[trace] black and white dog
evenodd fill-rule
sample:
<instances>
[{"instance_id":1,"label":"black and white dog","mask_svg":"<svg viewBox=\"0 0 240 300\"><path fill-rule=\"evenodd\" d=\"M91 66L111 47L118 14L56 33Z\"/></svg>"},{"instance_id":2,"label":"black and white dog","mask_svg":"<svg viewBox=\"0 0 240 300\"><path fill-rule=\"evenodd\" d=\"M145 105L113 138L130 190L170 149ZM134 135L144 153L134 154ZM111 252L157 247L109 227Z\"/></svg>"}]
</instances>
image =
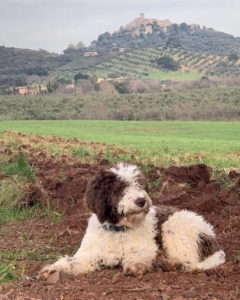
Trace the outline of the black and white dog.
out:
<instances>
[{"instance_id":1,"label":"black and white dog","mask_svg":"<svg viewBox=\"0 0 240 300\"><path fill-rule=\"evenodd\" d=\"M64 256L53 264L42 269L41 273L51 273L56 270L75 275L101 269L105 267L122 266L125 274L141 275L150 270L155 259L159 248L164 250L167 258L183 266L184 270L204 270L216 267L225 262L225 254L218 246L212 226L205 221L202 217L193 212L165 206L154 207L146 191L146 180L138 168L134 165L119 163L115 166L100 170L88 183L85 195L86 204L92 214L88 222L88 226L80 247L73 257Z\"/></svg>"}]
</instances>

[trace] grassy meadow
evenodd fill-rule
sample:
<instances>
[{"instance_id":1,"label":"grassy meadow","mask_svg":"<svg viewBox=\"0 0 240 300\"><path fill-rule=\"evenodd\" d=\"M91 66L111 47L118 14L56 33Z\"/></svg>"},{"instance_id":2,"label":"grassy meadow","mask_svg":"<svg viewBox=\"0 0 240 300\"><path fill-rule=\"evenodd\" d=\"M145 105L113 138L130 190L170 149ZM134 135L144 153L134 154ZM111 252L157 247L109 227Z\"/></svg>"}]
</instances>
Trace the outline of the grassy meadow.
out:
<instances>
[{"instance_id":1,"label":"grassy meadow","mask_svg":"<svg viewBox=\"0 0 240 300\"><path fill-rule=\"evenodd\" d=\"M179 159L178 164L182 164L200 162L221 167L240 167L240 122L208 122L174 121L168 122L102 121L91 121L75 120L73 121L56 121L0 121L0 131L15 131L25 133L32 133L39 136L58 136L64 138L76 138L83 141L92 142L100 142L108 145L132 149L140 151L144 157L144 155L148 156L159 163L164 164L165 157L170 155L172 158Z\"/></svg>"}]
</instances>

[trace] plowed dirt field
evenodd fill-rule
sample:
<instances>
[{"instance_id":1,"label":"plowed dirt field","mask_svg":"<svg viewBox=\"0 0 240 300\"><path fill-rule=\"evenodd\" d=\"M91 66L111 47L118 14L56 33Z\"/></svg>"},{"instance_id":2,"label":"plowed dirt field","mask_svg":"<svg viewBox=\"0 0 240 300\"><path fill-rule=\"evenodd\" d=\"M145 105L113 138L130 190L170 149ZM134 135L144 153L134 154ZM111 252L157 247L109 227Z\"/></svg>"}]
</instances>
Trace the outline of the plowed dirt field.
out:
<instances>
[{"instance_id":1,"label":"plowed dirt field","mask_svg":"<svg viewBox=\"0 0 240 300\"><path fill-rule=\"evenodd\" d=\"M42 207L50 207L59 218L59 222L53 222L39 210L39 215L33 219L13 220L0 225L0 250L12 252L22 250L41 256L41 262L31 259L23 261L19 259L16 264L16 269L22 270L23 276L12 282L5 283L0 289L0 299L22 299L71 300L84 299L88 300L113 299L127 300L160 299L166 300L195 299L223 300L240 299L240 173L236 171L229 171L227 180L231 183L226 185L211 177L211 168L203 164L180 167L173 166L165 169L160 166L151 166L144 173L149 183L149 193L155 205L170 205L191 210L200 214L215 227L219 243L226 253L226 263L217 269L200 272L185 273L179 270L163 270L159 264L155 264L152 272L138 278L123 275L121 268L109 269L73 277L62 278L55 283L48 284L43 280L35 280L34 277L43 265L49 262L49 253L55 253L57 257L65 254L72 255L78 248L85 231L89 214L84 205L83 198L87 182L100 166L111 164L99 156L94 163L84 163L78 160L71 159L63 155L58 156L48 155L44 149L34 148L32 143L22 143L18 148L26 154L28 162L36 171L37 180L38 184L33 184L28 187L27 206L32 206L42 202ZM0 155L12 155L9 147L4 140L0 140ZM144 170L144 166L139 165L140 169ZM52 143L50 137L47 142ZM5 176L0 173L1 179ZM77 143L80 141L71 141Z\"/></svg>"}]
</instances>

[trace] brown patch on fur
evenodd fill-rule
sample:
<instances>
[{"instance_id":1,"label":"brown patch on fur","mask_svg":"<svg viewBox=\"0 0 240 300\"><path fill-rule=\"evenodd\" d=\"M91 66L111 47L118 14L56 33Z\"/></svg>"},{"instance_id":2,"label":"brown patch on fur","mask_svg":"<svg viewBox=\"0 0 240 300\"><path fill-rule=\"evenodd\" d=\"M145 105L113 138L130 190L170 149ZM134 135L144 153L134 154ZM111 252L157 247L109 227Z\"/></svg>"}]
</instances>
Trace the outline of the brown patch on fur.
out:
<instances>
[{"instance_id":1,"label":"brown patch on fur","mask_svg":"<svg viewBox=\"0 0 240 300\"><path fill-rule=\"evenodd\" d=\"M89 182L87 185L85 196L85 201L88 208L91 212L96 214L100 222L103 223L107 221L111 224L117 224L121 220L122 216L119 215L117 211L117 205L123 195L123 191L128 185L126 182L120 181L117 177L115 173L108 169L103 169L98 172Z\"/></svg>"},{"instance_id":2,"label":"brown patch on fur","mask_svg":"<svg viewBox=\"0 0 240 300\"><path fill-rule=\"evenodd\" d=\"M136 165L136 170L137 168L140 172L138 176L134 177L134 180L138 185L140 187L148 193L149 190L147 180L143 173L139 170L137 166ZM110 167L113 167L117 169L118 171L119 169L119 168L118 164L114 164Z\"/></svg>"},{"instance_id":3,"label":"brown patch on fur","mask_svg":"<svg viewBox=\"0 0 240 300\"><path fill-rule=\"evenodd\" d=\"M217 251L220 250L219 244L218 244L216 239L213 237L211 237L203 233L201 233L200 235L199 233L198 247L198 251L201 262L202 261L208 257L212 255Z\"/></svg>"},{"instance_id":4,"label":"brown patch on fur","mask_svg":"<svg viewBox=\"0 0 240 300\"><path fill-rule=\"evenodd\" d=\"M149 190L148 187L147 181L145 177L141 172L136 179L138 184L139 184L139 186L148 193Z\"/></svg>"},{"instance_id":5,"label":"brown patch on fur","mask_svg":"<svg viewBox=\"0 0 240 300\"><path fill-rule=\"evenodd\" d=\"M162 248L162 224L166 221L167 221L169 217L177 211L179 211L180 210L176 208L171 206L159 206L156 211L157 225L157 233L156 240L158 245Z\"/></svg>"}]
</instances>

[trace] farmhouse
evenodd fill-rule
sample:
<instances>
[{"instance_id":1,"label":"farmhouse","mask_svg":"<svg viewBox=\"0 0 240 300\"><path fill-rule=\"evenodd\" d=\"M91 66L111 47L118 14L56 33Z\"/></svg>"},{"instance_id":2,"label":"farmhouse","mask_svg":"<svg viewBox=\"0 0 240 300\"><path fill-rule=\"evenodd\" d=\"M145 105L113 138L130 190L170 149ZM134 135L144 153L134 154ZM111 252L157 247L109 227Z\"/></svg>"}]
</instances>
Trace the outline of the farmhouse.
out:
<instances>
[{"instance_id":1,"label":"farmhouse","mask_svg":"<svg viewBox=\"0 0 240 300\"><path fill-rule=\"evenodd\" d=\"M38 88L34 87L36 88L25 86L20 86L15 88L17 92L21 95L33 95L44 94L48 93L48 91L47 87L45 87L39 86Z\"/></svg>"},{"instance_id":2,"label":"farmhouse","mask_svg":"<svg viewBox=\"0 0 240 300\"><path fill-rule=\"evenodd\" d=\"M125 52L126 48L119 48L119 52Z\"/></svg>"},{"instance_id":3,"label":"farmhouse","mask_svg":"<svg viewBox=\"0 0 240 300\"><path fill-rule=\"evenodd\" d=\"M26 86L19 86L21 87L16 87L16 89L20 95L34 95L39 93L39 89L31 89Z\"/></svg>"},{"instance_id":4,"label":"farmhouse","mask_svg":"<svg viewBox=\"0 0 240 300\"><path fill-rule=\"evenodd\" d=\"M85 52L84 55L86 57L93 56L97 56L98 54L98 52Z\"/></svg>"},{"instance_id":5,"label":"farmhouse","mask_svg":"<svg viewBox=\"0 0 240 300\"><path fill-rule=\"evenodd\" d=\"M104 81L108 81L119 82L120 83L124 81L126 79L124 78L120 78L122 77L118 78L110 78L106 79L102 78L98 78L97 83L103 82Z\"/></svg>"}]
</instances>

